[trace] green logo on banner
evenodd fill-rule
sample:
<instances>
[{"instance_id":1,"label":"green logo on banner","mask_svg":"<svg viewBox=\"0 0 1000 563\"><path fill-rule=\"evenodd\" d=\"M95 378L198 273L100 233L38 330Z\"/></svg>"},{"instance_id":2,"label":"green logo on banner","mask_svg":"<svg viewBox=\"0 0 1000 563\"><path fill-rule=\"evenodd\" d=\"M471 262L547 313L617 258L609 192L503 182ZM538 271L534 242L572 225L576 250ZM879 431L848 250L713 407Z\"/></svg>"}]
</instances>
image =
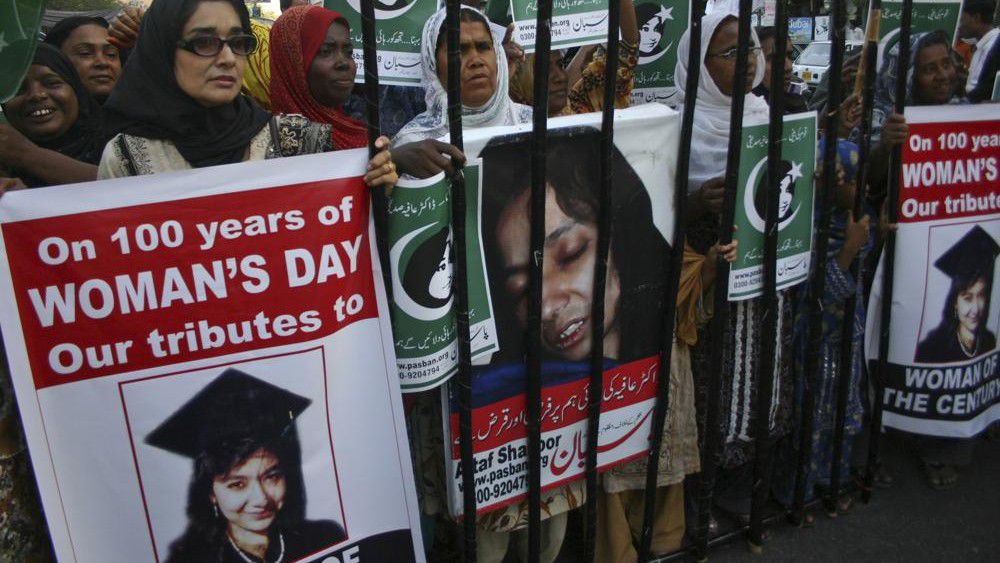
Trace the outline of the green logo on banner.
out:
<instances>
[{"instance_id":1,"label":"green logo on banner","mask_svg":"<svg viewBox=\"0 0 1000 563\"><path fill-rule=\"evenodd\" d=\"M781 161L779 165L777 288L783 289L804 281L808 277L812 242L814 197L813 182L816 154L816 114L809 112L785 117ZM768 130L767 123L746 125L743 130L735 219L737 229L735 237L739 242L738 257L731 270L729 292L730 300L748 299L762 294L763 286L764 232L765 225Z\"/></svg>"},{"instance_id":2,"label":"green logo on banner","mask_svg":"<svg viewBox=\"0 0 1000 563\"><path fill-rule=\"evenodd\" d=\"M638 63L635 72L635 82L632 97L632 105L653 102L658 102L670 104L676 93L674 74L677 58L677 42L688 26L689 18L689 0L646 0L635 4L637 24L639 28Z\"/></svg>"},{"instance_id":3,"label":"green logo on banner","mask_svg":"<svg viewBox=\"0 0 1000 563\"><path fill-rule=\"evenodd\" d=\"M6 102L16 93L33 56L44 5L44 0L0 0L0 70L0 101Z\"/></svg>"},{"instance_id":4,"label":"green logo on banner","mask_svg":"<svg viewBox=\"0 0 1000 563\"><path fill-rule=\"evenodd\" d=\"M437 0L376 0L374 4L375 12L375 39L377 47L377 59L380 84L389 85L418 86L421 79L420 48L423 25L437 9ZM364 78L360 0L325 0L325 7L342 14L348 21L351 31L351 38L355 46L354 56L358 69L355 82L363 82Z\"/></svg>"}]
</instances>

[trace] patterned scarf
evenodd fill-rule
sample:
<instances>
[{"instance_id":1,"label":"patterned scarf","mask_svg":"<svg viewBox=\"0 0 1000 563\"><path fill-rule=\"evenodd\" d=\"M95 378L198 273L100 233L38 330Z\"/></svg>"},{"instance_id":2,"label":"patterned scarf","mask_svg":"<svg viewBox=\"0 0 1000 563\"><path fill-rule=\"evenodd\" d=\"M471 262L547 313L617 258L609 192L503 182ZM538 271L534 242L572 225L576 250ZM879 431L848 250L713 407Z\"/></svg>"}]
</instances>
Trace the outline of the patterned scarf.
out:
<instances>
[{"instance_id":1,"label":"patterned scarf","mask_svg":"<svg viewBox=\"0 0 1000 563\"><path fill-rule=\"evenodd\" d=\"M274 114L300 114L314 122L332 124L331 133L333 145L337 150L363 147L367 145L367 129L365 123L347 116L342 108L333 108L322 105L311 94L308 83L308 70L325 38L330 25L337 22L347 26L347 22L340 14L319 6L298 6L285 11L275 22L270 31L271 109Z\"/></svg>"}]
</instances>

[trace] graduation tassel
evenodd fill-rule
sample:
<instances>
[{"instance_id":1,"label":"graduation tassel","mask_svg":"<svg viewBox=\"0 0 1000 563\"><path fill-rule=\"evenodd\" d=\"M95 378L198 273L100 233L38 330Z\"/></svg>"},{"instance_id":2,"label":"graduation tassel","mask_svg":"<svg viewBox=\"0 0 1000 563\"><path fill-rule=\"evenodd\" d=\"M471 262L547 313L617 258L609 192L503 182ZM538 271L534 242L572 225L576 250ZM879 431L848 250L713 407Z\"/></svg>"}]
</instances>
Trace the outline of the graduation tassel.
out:
<instances>
[{"instance_id":1,"label":"graduation tassel","mask_svg":"<svg viewBox=\"0 0 1000 563\"><path fill-rule=\"evenodd\" d=\"M612 168L612 152L614 148L614 109L617 75L619 44L620 8L621 0L609 0L607 47L603 97L600 166L601 179L597 215L598 232L591 309L591 326L593 333L590 355L590 370L588 396L588 427L585 465L587 502L585 506L584 547L584 561L593 562L596 554L598 477L597 468L598 433L602 403L603 377L605 306L608 254L610 243L613 175Z\"/></svg>"},{"instance_id":2,"label":"graduation tassel","mask_svg":"<svg viewBox=\"0 0 1000 563\"><path fill-rule=\"evenodd\" d=\"M454 246L454 281L452 285L458 338L458 370L454 380L458 390L459 428L459 443L462 474L464 561L473 563L477 560L476 515L477 510L475 476L476 465L474 457L471 409L472 403L472 372L467 269L466 198L464 175L457 163L453 162L457 172L451 177L451 216ZM461 76L460 41L460 0L446 0L447 78L448 119L451 144L461 151L464 147L462 129Z\"/></svg>"}]
</instances>

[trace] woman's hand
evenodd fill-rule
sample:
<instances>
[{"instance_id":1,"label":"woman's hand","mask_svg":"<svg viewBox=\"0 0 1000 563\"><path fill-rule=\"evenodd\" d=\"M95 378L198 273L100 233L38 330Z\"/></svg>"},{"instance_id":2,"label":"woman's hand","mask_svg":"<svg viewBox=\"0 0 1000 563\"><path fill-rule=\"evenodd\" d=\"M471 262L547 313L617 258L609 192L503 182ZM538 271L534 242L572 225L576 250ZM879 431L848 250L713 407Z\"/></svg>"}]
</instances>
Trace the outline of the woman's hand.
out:
<instances>
[{"instance_id":1,"label":"woman's hand","mask_svg":"<svg viewBox=\"0 0 1000 563\"><path fill-rule=\"evenodd\" d=\"M723 176L719 176L705 181L700 188L698 192L704 205L712 212L716 214L720 212L725 193L725 180Z\"/></svg>"},{"instance_id":2,"label":"woman's hand","mask_svg":"<svg viewBox=\"0 0 1000 563\"><path fill-rule=\"evenodd\" d=\"M856 94L852 94L844 99L840 107L839 134L839 138L846 138L850 135L851 131L859 125L862 115L862 106L860 98Z\"/></svg>"},{"instance_id":3,"label":"woman's hand","mask_svg":"<svg viewBox=\"0 0 1000 563\"><path fill-rule=\"evenodd\" d=\"M502 44L508 63L508 71L509 77L513 77L518 64L525 62L526 56L523 47L511 39L515 28L515 24L511 23L507 28L503 39Z\"/></svg>"},{"instance_id":4,"label":"woman's hand","mask_svg":"<svg viewBox=\"0 0 1000 563\"><path fill-rule=\"evenodd\" d=\"M466 160L464 154L453 145L432 139L428 139L399 146L393 152L393 159L402 173L418 178L428 178L443 171L450 176L456 172L456 166L460 167L464 165Z\"/></svg>"},{"instance_id":5,"label":"woman's hand","mask_svg":"<svg viewBox=\"0 0 1000 563\"><path fill-rule=\"evenodd\" d=\"M0 199L6 192L23 189L26 189L26 186L20 178L0 177Z\"/></svg>"},{"instance_id":6,"label":"woman's hand","mask_svg":"<svg viewBox=\"0 0 1000 563\"><path fill-rule=\"evenodd\" d=\"M8 167L16 169L23 169L28 156L34 150L38 149L37 145L8 123L0 123L0 163Z\"/></svg>"},{"instance_id":7,"label":"woman's hand","mask_svg":"<svg viewBox=\"0 0 1000 563\"><path fill-rule=\"evenodd\" d=\"M850 268L851 264L859 252L869 240L870 232L870 217L867 215L862 216L860 220L855 221L853 212L849 212L846 225L844 246L838 254L837 260L841 270L846 271Z\"/></svg>"},{"instance_id":8,"label":"woman's hand","mask_svg":"<svg viewBox=\"0 0 1000 563\"><path fill-rule=\"evenodd\" d=\"M120 49L130 49L135 45L138 35L142 18L144 14L144 8L136 6L128 6L123 9L121 13L110 22L108 30L109 36L108 42Z\"/></svg>"},{"instance_id":9,"label":"woman's hand","mask_svg":"<svg viewBox=\"0 0 1000 563\"><path fill-rule=\"evenodd\" d=\"M717 261L720 256L727 262L731 264L738 258L738 240L733 239L730 243L725 245L717 243L710 248L706 254L706 259L702 267L701 275L701 279L703 287L707 287L714 283L716 275L716 267Z\"/></svg>"},{"instance_id":10,"label":"woman's hand","mask_svg":"<svg viewBox=\"0 0 1000 563\"><path fill-rule=\"evenodd\" d=\"M886 119L883 125L881 135L881 142L888 150L904 142L908 136L908 125L903 115L893 112Z\"/></svg>"},{"instance_id":11,"label":"woman's hand","mask_svg":"<svg viewBox=\"0 0 1000 563\"><path fill-rule=\"evenodd\" d=\"M364 180L369 187L385 187L389 194L398 180L398 174L390 152L388 149L390 142L387 136L380 136L375 143L375 147L378 151L369 162Z\"/></svg>"}]
</instances>

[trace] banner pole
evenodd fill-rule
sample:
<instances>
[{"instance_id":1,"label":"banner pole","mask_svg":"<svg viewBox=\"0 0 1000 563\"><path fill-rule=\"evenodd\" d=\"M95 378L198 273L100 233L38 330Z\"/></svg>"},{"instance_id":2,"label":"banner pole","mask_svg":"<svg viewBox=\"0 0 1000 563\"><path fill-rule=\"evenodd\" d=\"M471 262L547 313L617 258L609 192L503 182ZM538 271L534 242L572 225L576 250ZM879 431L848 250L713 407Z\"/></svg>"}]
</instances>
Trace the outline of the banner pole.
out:
<instances>
[{"instance_id":1,"label":"banner pole","mask_svg":"<svg viewBox=\"0 0 1000 563\"><path fill-rule=\"evenodd\" d=\"M464 175L459 167L451 178L451 214L454 248L454 281L452 285L455 307L458 341L458 371L455 377L458 393L460 462L462 474L464 562L473 563L477 560L475 466L473 444L471 408L472 402L472 379L466 244L466 201ZM447 90L450 143L463 151L461 87L460 32L460 0L447 0L446 6L447 74Z\"/></svg>"},{"instance_id":2,"label":"banner pole","mask_svg":"<svg viewBox=\"0 0 1000 563\"><path fill-rule=\"evenodd\" d=\"M878 464L879 442L882 420L882 409L884 378L888 368L888 354L893 293L895 250L895 232L891 229L885 234L884 249L885 258L882 283L882 296L880 314L880 329L877 365L871 376L874 393L872 409L871 431L865 479L866 489L863 493L863 499L866 503L870 497L875 468ZM898 47L900 66L895 86L894 112L902 114L905 109L907 78L909 72L910 48L910 40L913 6L912 0L903 0ZM897 223L899 188L902 165L901 161L902 143L893 148L890 159L886 207L889 224Z\"/></svg>"},{"instance_id":3,"label":"banner pole","mask_svg":"<svg viewBox=\"0 0 1000 563\"><path fill-rule=\"evenodd\" d=\"M590 353L590 370L587 405L588 409L587 441L585 467L587 500L584 510L584 560L593 563L596 555L598 482L597 463L598 433L602 403L606 288L608 257L610 243L613 175L612 154L614 147L614 113L619 51L620 0L609 0L607 48L603 96L600 167L601 179L598 203L598 226L597 247L593 283L593 297L591 305L592 331L593 336Z\"/></svg>"},{"instance_id":4,"label":"banner pole","mask_svg":"<svg viewBox=\"0 0 1000 563\"><path fill-rule=\"evenodd\" d=\"M706 561L708 557L708 532L716 474L723 444L720 423L720 397L722 381L731 377L733 369L733 332L730 326L728 291L730 264L720 254L715 262L717 273L714 292L714 314L709 324L710 341L719 347L711 356L708 375L709 381L708 395L706 403L705 446L702 456L702 470L699 487L695 556L698 561ZM746 92L744 88L736 87L733 92L731 103L731 117L725 176L725 189L718 231L718 244L725 245L732 243L741 146L740 141ZM740 22L734 84L745 84L748 68L747 62L750 42L749 23L751 8L751 0L740 0L739 6Z\"/></svg>"},{"instance_id":5,"label":"banner pole","mask_svg":"<svg viewBox=\"0 0 1000 563\"><path fill-rule=\"evenodd\" d=\"M683 110L675 182L674 212L675 218L669 270L663 298L664 306L661 329L663 340L657 384L657 395L651 433L645 480L643 518L638 551L638 561L646 562L650 557L659 461L666 418L668 411L670 370L676 322L676 304L685 245L685 214L687 202L687 191L694 112L700 75L701 21L705 0L691 0L691 10L689 32L688 74L684 85L685 99ZM675 89L682 86L675 83Z\"/></svg>"},{"instance_id":6,"label":"banner pole","mask_svg":"<svg viewBox=\"0 0 1000 563\"><path fill-rule=\"evenodd\" d=\"M787 0L776 0L774 48L771 57L771 81L770 85L766 187L767 193L765 213L763 273L763 293L760 300L759 334L763 335L756 370L757 386L754 425L754 438L753 479L748 539L750 550L759 553L763 546L763 514L770 492L770 415L772 408L776 352L775 338L779 338L777 319L780 314L777 297L777 268L779 181L783 133L784 97L785 93L784 74L788 36Z\"/></svg>"},{"instance_id":7,"label":"banner pole","mask_svg":"<svg viewBox=\"0 0 1000 563\"><path fill-rule=\"evenodd\" d=\"M364 79L365 91L366 121L369 155L374 156L376 152L375 143L380 134L379 82L375 36L374 0L361 0L361 26L363 45ZM387 225L388 215L387 194L382 190L376 190L371 193L377 248L382 271L383 282L388 301L392 303L391 266L387 239L388 233Z\"/></svg>"},{"instance_id":8,"label":"banner pole","mask_svg":"<svg viewBox=\"0 0 1000 563\"><path fill-rule=\"evenodd\" d=\"M545 223L547 136L548 75L551 44L551 28L552 0L543 0L538 3L533 84L533 125L531 147L530 234L531 262L529 270L529 304L526 333L527 386L526 390L527 416L526 423L528 464L528 563L537 563L540 557L541 537L541 372L542 353L541 330Z\"/></svg>"}]
</instances>

